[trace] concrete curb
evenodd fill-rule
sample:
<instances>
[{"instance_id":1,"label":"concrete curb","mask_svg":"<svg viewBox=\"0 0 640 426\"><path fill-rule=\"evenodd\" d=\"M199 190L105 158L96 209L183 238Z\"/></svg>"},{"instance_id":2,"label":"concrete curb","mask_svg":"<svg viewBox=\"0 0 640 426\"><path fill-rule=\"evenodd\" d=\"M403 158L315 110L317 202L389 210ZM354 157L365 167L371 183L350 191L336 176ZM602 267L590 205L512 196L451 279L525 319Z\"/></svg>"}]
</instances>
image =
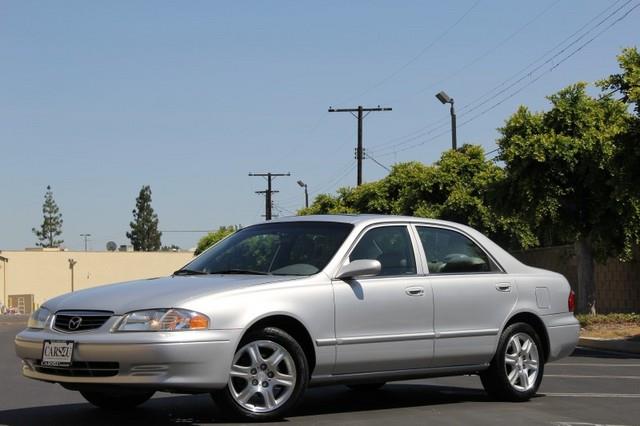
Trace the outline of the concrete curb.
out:
<instances>
[{"instance_id":1,"label":"concrete curb","mask_svg":"<svg viewBox=\"0 0 640 426\"><path fill-rule=\"evenodd\" d=\"M578 345L589 348L596 349L618 352L622 352L634 354L640 354L640 342L634 342L622 339L605 339L585 337L580 337Z\"/></svg>"}]
</instances>

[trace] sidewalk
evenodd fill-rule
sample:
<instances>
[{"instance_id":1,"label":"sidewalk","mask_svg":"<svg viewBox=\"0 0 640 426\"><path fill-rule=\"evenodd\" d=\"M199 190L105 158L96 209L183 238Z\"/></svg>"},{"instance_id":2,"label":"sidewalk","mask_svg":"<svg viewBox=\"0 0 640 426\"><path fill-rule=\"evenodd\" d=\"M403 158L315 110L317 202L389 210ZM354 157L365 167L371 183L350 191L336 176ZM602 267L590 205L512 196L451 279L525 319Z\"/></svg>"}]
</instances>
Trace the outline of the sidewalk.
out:
<instances>
[{"instance_id":1,"label":"sidewalk","mask_svg":"<svg viewBox=\"0 0 640 426\"><path fill-rule=\"evenodd\" d=\"M0 323L23 323L26 325L29 315L0 315Z\"/></svg>"},{"instance_id":2,"label":"sidewalk","mask_svg":"<svg viewBox=\"0 0 640 426\"><path fill-rule=\"evenodd\" d=\"M588 337L580 337L578 345L589 348L596 349L619 352L621 352L640 355L640 341L634 341L626 339L607 339Z\"/></svg>"}]
</instances>

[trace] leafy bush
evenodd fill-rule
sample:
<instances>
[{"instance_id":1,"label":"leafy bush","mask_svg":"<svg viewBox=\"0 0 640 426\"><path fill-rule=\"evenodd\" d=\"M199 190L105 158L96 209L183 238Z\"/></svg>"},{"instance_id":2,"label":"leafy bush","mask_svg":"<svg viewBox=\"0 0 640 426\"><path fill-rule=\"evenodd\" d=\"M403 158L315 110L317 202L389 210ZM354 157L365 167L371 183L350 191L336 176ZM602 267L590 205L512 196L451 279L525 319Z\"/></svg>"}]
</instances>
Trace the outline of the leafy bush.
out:
<instances>
[{"instance_id":1,"label":"leafy bush","mask_svg":"<svg viewBox=\"0 0 640 426\"><path fill-rule=\"evenodd\" d=\"M636 313L612 313L610 314L599 314L595 315L587 314L579 314L575 316L579 321L582 328L592 326L626 324L635 324L640 325L640 314Z\"/></svg>"},{"instance_id":2,"label":"leafy bush","mask_svg":"<svg viewBox=\"0 0 640 426\"><path fill-rule=\"evenodd\" d=\"M208 248L224 238L238 230L238 226L221 226L217 231L209 233L205 236L199 240L197 247L194 253L197 256Z\"/></svg>"}]
</instances>

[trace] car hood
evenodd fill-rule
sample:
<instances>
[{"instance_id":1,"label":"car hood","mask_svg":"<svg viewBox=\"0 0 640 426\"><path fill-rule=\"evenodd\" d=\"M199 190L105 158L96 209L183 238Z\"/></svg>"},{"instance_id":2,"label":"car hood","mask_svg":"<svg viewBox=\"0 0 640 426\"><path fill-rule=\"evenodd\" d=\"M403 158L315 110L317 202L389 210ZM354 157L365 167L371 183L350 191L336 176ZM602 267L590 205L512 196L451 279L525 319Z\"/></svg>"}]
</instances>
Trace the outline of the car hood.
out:
<instances>
[{"instance_id":1,"label":"car hood","mask_svg":"<svg viewBox=\"0 0 640 426\"><path fill-rule=\"evenodd\" d=\"M301 277L237 275L195 275L191 276L174 276L134 281L101 286L65 294L45 302L43 305L53 312L61 310L102 310L122 314L136 310L152 308L163 308L180 307L190 299L263 284L299 279Z\"/></svg>"}]
</instances>

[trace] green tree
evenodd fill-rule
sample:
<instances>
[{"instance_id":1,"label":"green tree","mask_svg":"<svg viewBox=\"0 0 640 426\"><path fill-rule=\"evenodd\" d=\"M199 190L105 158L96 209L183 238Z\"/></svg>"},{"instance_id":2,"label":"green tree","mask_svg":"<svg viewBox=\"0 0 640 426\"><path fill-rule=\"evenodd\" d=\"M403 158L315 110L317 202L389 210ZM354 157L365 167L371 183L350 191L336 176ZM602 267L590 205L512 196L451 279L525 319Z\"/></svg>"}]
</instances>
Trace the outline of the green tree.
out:
<instances>
[{"instance_id":1,"label":"green tree","mask_svg":"<svg viewBox=\"0 0 640 426\"><path fill-rule=\"evenodd\" d=\"M39 229L32 228L32 232L35 234L39 241L35 244L38 246L48 248L53 248L58 247L65 241L56 239L62 234L62 228L63 220L57 204L54 199L52 191L50 186L47 185L44 202L42 207L43 219L43 223L41 224Z\"/></svg>"},{"instance_id":2,"label":"green tree","mask_svg":"<svg viewBox=\"0 0 640 426\"><path fill-rule=\"evenodd\" d=\"M609 96L622 96L621 100L631 107L636 114L628 117L626 130L617 137L616 144L618 148L614 156L612 169L616 170L615 179L616 192L614 196L618 203L620 214L620 218L625 228L623 258L630 258L632 254L632 248L640 238L640 198L638 194L640 190L640 54L636 47L624 49L617 59L622 71L596 83Z\"/></svg>"},{"instance_id":3,"label":"green tree","mask_svg":"<svg viewBox=\"0 0 640 426\"><path fill-rule=\"evenodd\" d=\"M640 117L640 53L636 47L623 49L622 53L617 57L621 72L610 76L596 83L604 90L611 90L611 94L618 92L622 95L622 101L633 105L636 117Z\"/></svg>"},{"instance_id":4,"label":"green tree","mask_svg":"<svg viewBox=\"0 0 640 426\"><path fill-rule=\"evenodd\" d=\"M617 197L615 160L618 138L626 129L628 115L625 103L606 97L597 99L587 95L585 83L578 83L548 97L552 106L549 111L535 113L522 106L507 120L498 142L501 151L500 158L505 164L506 178L502 186L502 206L526 219L543 245L562 243L575 243L578 265L578 310L596 312L596 299L594 277L594 260L623 253L626 229L621 216L621 205Z\"/></svg>"},{"instance_id":5,"label":"green tree","mask_svg":"<svg viewBox=\"0 0 640 426\"><path fill-rule=\"evenodd\" d=\"M136 208L132 211L134 219L130 224L131 232L127 232L126 236L130 239L135 251L158 251L161 247L161 233L158 229L158 218L151 205L151 190L150 186L146 185L142 187L136 200Z\"/></svg>"},{"instance_id":6,"label":"green tree","mask_svg":"<svg viewBox=\"0 0 640 426\"><path fill-rule=\"evenodd\" d=\"M197 256L211 246L215 244L232 233L236 232L240 228L237 226L221 226L217 231L211 232L206 235L199 240L197 247L194 253Z\"/></svg>"},{"instance_id":7,"label":"green tree","mask_svg":"<svg viewBox=\"0 0 640 426\"><path fill-rule=\"evenodd\" d=\"M300 214L368 213L408 215L450 220L469 225L483 232L500 243L512 247L528 247L534 245L537 241L526 223L516 216L506 216L493 208L493 204L495 189L504 178L504 171L492 161L486 160L482 146L464 145L458 150L446 151L435 165L426 165L419 162L408 162L394 165L389 175L378 181L367 183L355 188L341 188L335 196L324 194L317 197L309 208L301 210Z\"/></svg>"}]
</instances>

